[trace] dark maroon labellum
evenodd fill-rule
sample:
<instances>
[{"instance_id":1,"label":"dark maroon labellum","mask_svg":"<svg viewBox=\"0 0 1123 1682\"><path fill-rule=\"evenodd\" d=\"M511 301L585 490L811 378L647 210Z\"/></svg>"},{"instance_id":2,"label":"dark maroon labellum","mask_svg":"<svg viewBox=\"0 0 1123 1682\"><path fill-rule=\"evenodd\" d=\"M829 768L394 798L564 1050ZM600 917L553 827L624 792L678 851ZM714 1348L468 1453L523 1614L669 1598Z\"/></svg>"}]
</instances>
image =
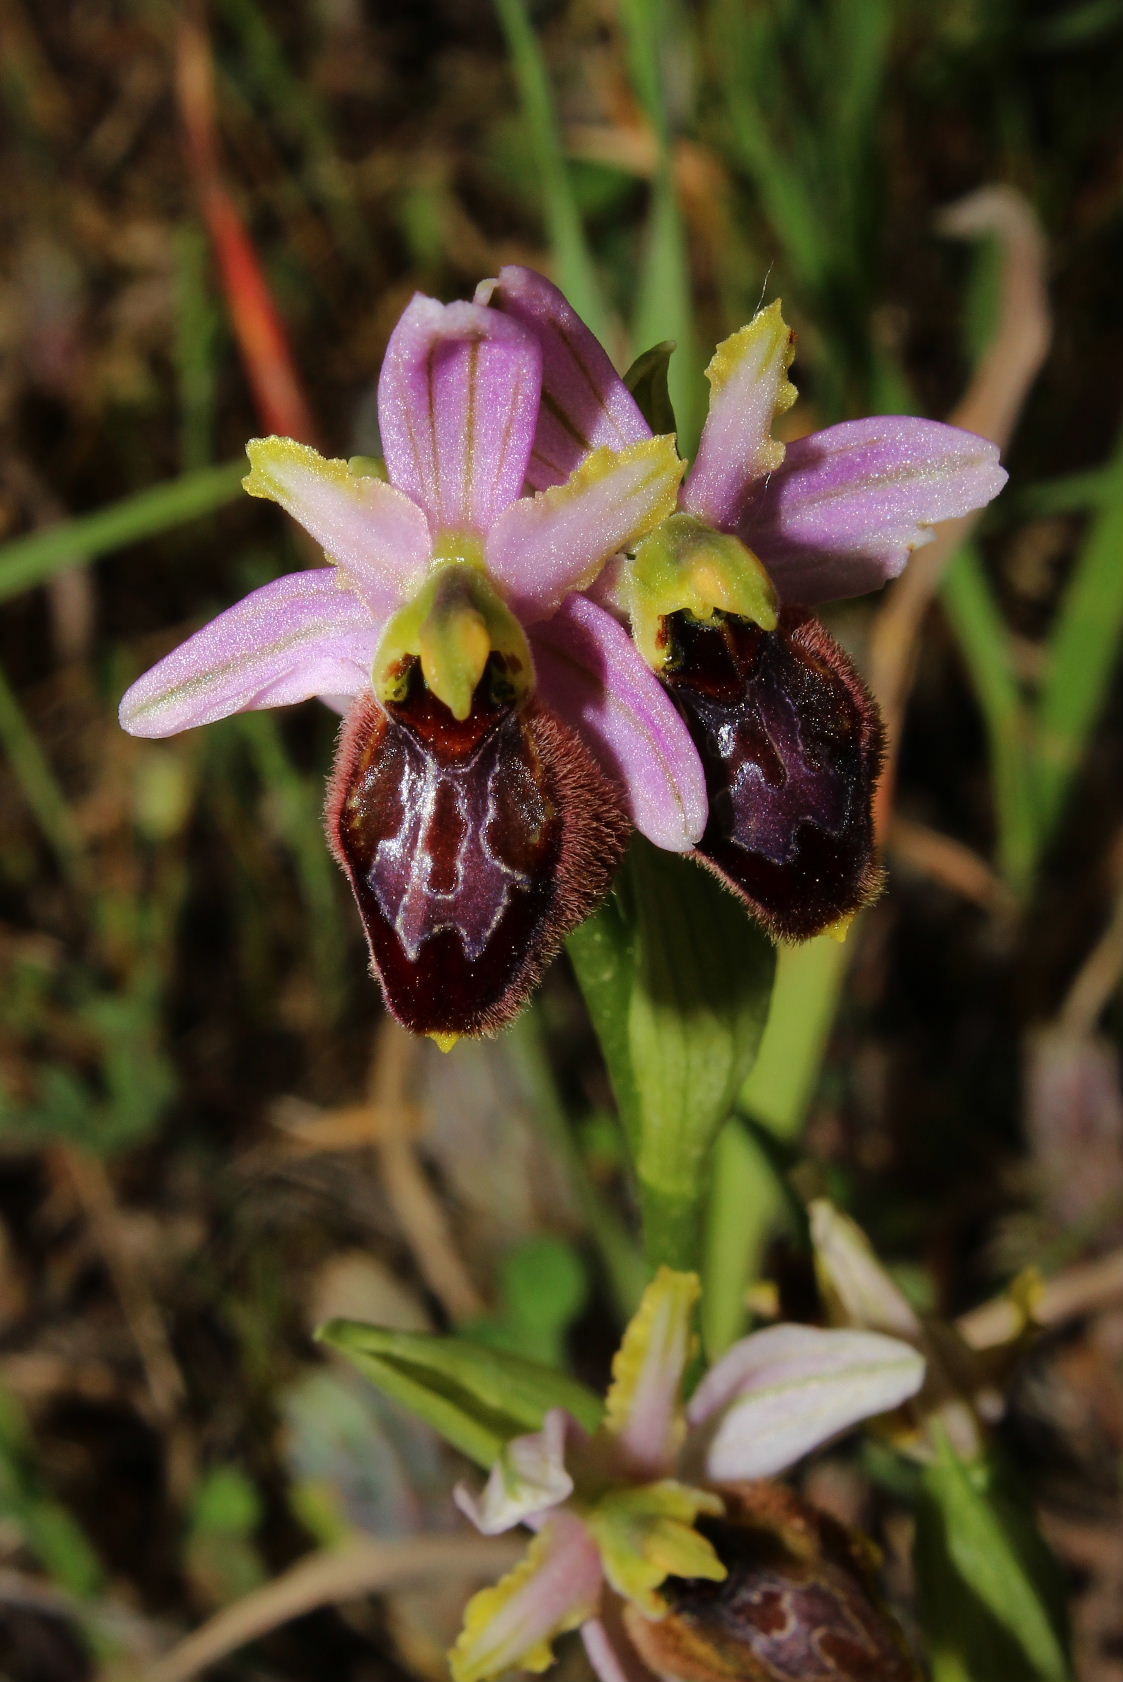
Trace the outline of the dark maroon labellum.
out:
<instances>
[{"instance_id":1,"label":"dark maroon labellum","mask_svg":"<svg viewBox=\"0 0 1123 1682\"><path fill-rule=\"evenodd\" d=\"M493 1031L513 1016L568 933L589 914L607 890L626 844L629 826L618 796L579 739L543 707L495 701L489 673L480 682L469 718L459 721L425 689L416 668L405 702L384 708L368 694L359 700L343 727L327 804L328 840L354 891L389 1009L404 1026L418 1033L455 1036Z\"/></svg>"},{"instance_id":2,"label":"dark maroon labellum","mask_svg":"<svg viewBox=\"0 0 1123 1682\"><path fill-rule=\"evenodd\" d=\"M774 937L799 941L821 932L875 898L881 882L874 854L872 798L883 751L883 733L878 709L847 656L813 617L786 607L774 633L732 616L711 625L678 614L669 626L676 657L662 676L683 714L705 766L711 813L697 853L739 894Z\"/></svg>"},{"instance_id":3,"label":"dark maroon labellum","mask_svg":"<svg viewBox=\"0 0 1123 1682\"><path fill-rule=\"evenodd\" d=\"M670 1610L665 1618L653 1623L630 1608L624 1615L630 1638L656 1676L682 1682L919 1682L919 1673L897 1625L881 1601L873 1577L873 1546L779 1484L752 1483L720 1488L728 1510L726 1520L702 1520L699 1527L713 1543L729 1574L722 1583L670 1578L660 1591Z\"/></svg>"}]
</instances>

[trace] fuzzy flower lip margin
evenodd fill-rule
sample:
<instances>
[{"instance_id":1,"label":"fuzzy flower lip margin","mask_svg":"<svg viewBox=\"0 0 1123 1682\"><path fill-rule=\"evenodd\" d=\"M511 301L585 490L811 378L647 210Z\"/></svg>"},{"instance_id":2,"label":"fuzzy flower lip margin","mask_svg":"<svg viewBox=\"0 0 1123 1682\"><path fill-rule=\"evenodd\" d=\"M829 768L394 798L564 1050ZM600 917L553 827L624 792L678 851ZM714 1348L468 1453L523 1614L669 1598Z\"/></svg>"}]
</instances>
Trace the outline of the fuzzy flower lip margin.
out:
<instances>
[{"instance_id":1,"label":"fuzzy flower lip margin","mask_svg":"<svg viewBox=\"0 0 1123 1682\"><path fill-rule=\"evenodd\" d=\"M996 496L1008 478L992 441L945 423L903 415L842 422L785 445L771 437L775 418L792 406L796 393L787 376L794 354L793 338L776 301L718 346L707 369L712 398L697 454L684 479L679 507L715 529L738 536L766 568L783 602L809 606L877 590L902 571L911 552L931 540L934 525L984 505ZM534 271L512 264L477 289L476 298L523 324L537 337L543 355L543 403L528 470L528 481L539 489L564 481L591 449L632 447L652 432L600 344L558 289Z\"/></svg>"},{"instance_id":2,"label":"fuzzy flower lip margin","mask_svg":"<svg viewBox=\"0 0 1123 1682\"><path fill-rule=\"evenodd\" d=\"M441 565L470 567L527 633L540 700L581 735L622 793L636 827L661 847L685 852L705 826L706 796L702 771L682 721L617 620L582 593L614 552L632 545L672 510L682 470L671 438L644 437L592 451L542 494L521 495L539 416L542 356L534 337L511 318L469 302L443 304L419 294L408 304L391 337L378 385L378 410L389 483L288 439L251 440L247 492L278 502L324 550L331 566L289 574L255 591L202 628L134 683L121 702L121 725L133 735L162 738L240 711L289 704L317 694L343 710L372 687L372 673L393 657L382 646L395 617Z\"/></svg>"},{"instance_id":3,"label":"fuzzy flower lip margin","mask_svg":"<svg viewBox=\"0 0 1123 1682\"><path fill-rule=\"evenodd\" d=\"M773 1476L865 1418L887 1411L914 1395L923 1383L925 1360L914 1348L882 1334L779 1324L734 1344L705 1376L684 1408L680 1389L694 1349L690 1323L700 1288L696 1276L662 1268L648 1289L616 1355L603 1424L591 1438L561 1408L550 1411L540 1431L509 1441L480 1496L460 1487L457 1504L484 1534L495 1534L524 1523L535 1533L526 1557L506 1578L472 1598L451 1661L454 1682L483 1682L515 1666L541 1672L552 1662L552 1640L580 1626L590 1659L602 1682L639 1682L652 1677L626 1633L629 1618L660 1619L666 1610L658 1590L669 1576L723 1580L726 1570L696 1521L722 1514L721 1484Z\"/></svg>"}]
</instances>

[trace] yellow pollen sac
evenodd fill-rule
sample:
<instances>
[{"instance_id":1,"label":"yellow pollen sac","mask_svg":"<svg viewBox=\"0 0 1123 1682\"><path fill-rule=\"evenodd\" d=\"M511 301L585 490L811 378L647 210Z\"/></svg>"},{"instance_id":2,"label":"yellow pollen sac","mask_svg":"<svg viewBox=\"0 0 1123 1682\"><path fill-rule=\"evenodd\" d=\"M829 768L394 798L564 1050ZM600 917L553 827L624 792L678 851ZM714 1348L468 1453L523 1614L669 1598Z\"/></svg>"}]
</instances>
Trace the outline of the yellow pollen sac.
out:
<instances>
[{"instance_id":1,"label":"yellow pollen sac","mask_svg":"<svg viewBox=\"0 0 1123 1682\"><path fill-rule=\"evenodd\" d=\"M415 660L419 661L425 686L459 720L467 719L472 709L474 694L493 654L500 656L503 689L515 698L529 693L533 686L533 664L525 633L482 568L465 556L438 560L416 596L391 618L376 654L371 675L375 696L387 705L404 701Z\"/></svg>"},{"instance_id":2,"label":"yellow pollen sac","mask_svg":"<svg viewBox=\"0 0 1123 1682\"><path fill-rule=\"evenodd\" d=\"M433 1031L427 1037L434 1041L443 1053L449 1053L459 1041L462 1036L456 1033L445 1033Z\"/></svg>"},{"instance_id":3,"label":"yellow pollen sac","mask_svg":"<svg viewBox=\"0 0 1123 1682\"><path fill-rule=\"evenodd\" d=\"M707 622L717 613L740 616L770 632L778 624L779 602L773 583L759 559L736 537L714 529L692 515L679 512L671 516L638 545L627 575L628 602L634 640L649 664L658 671L673 658L673 645L665 633L665 620L675 612L684 611Z\"/></svg>"}]
</instances>

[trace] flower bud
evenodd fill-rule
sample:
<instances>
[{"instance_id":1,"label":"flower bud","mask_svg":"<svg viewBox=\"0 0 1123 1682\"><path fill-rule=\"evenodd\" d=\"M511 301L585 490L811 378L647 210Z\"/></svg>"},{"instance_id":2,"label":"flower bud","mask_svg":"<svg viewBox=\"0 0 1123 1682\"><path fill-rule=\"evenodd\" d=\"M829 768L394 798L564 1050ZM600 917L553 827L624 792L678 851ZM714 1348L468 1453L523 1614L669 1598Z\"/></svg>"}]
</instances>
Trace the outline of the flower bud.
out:
<instances>
[{"instance_id":1,"label":"flower bud","mask_svg":"<svg viewBox=\"0 0 1123 1682\"><path fill-rule=\"evenodd\" d=\"M784 608L774 632L732 615L707 625L683 614L668 622L676 656L661 674L685 718L706 770L711 814L697 852L777 939L803 940L845 921L877 895L882 877L874 856L872 798L882 754L883 732L878 709L846 654L815 619L798 609Z\"/></svg>"},{"instance_id":2,"label":"flower bud","mask_svg":"<svg viewBox=\"0 0 1123 1682\"><path fill-rule=\"evenodd\" d=\"M623 1611L629 1637L646 1664L664 1682L920 1682L920 1673L893 1618L880 1600L872 1572L876 1553L871 1544L778 1484L760 1482L721 1486L727 1516L698 1522L728 1570L724 1581L669 1579L660 1591L669 1611L654 1621L630 1606Z\"/></svg>"}]
</instances>

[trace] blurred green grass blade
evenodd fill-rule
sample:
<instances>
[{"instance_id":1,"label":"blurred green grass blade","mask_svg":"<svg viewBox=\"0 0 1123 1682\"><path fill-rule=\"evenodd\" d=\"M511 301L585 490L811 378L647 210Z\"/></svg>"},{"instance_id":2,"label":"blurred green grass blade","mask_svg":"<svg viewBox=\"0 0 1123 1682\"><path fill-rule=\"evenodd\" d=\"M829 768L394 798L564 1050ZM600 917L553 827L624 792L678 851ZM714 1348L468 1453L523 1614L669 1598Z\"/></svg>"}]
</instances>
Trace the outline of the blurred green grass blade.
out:
<instances>
[{"instance_id":1,"label":"blurred green grass blade","mask_svg":"<svg viewBox=\"0 0 1123 1682\"><path fill-rule=\"evenodd\" d=\"M1045 673L1037 706L1037 779L1039 845L1043 850L1054 831L1103 706L1123 635L1123 451L1116 452L1105 504L1092 523L1061 602L1049 640Z\"/></svg>"},{"instance_id":2,"label":"blurred green grass blade","mask_svg":"<svg viewBox=\"0 0 1123 1682\"><path fill-rule=\"evenodd\" d=\"M638 355L662 341L672 341L679 352L669 365L669 391L684 454L694 453L705 409L704 392L700 378L690 269L685 228L678 200L674 169L674 131L665 82L663 54L686 49L685 33L667 0L623 0L622 9L633 86L650 119L656 143L656 161L636 306L631 324L632 352Z\"/></svg>"},{"instance_id":3,"label":"blurred green grass blade","mask_svg":"<svg viewBox=\"0 0 1123 1682\"><path fill-rule=\"evenodd\" d=\"M832 94L834 110L832 142L838 145L839 174L861 191L861 168L867 161L868 147L881 116L883 92L892 30L892 9L886 0L832 0L826 16L826 46L829 63L824 67L824 82Z\"/></svg>"},{"instance_id":4,"label":"blurred green grass blade","mask_svg":"<svg viewBox=\"0 0 1123 1682\"><path fill-rule=\"evenodd\" d=\"M677 351L668 368L668 385L682 453L688 457L695 452L705 410L705 394L700 375L685 234L669 160L658 172L654 185L636 308L631 328L632 348L640 352L667 339L674 343Z\"/></svg>"},{"instance_id":5,"label":"blurred green grass blade","mask_svg":"<svg viewBox=\"0 0 1123 1682\"><path fill-rule=\"evenodd\" d=\"M545 217L557 267L557 280L570 302L598 337L608 339L610 324L572 188L546 62L524 0L494 0L505 36L530 140L540 173Z\"/></svg>"},{"instance_id":6,"label":"blurred green grass blade","mask_svg":"<svg viewBox=\"0 0 1123 1682\"><path fill-rule=\"evenodd\" d=\"M55 854L64 877L76 886L85 881L84 844L66 796L2 668L0 668L0 744L44 839Z\"/></svg>"},{"instance_id":7,"label":"blurred green grass blade","mask_svg":"<svg viewBox=\"0 0 1123 1682\"><path fill-rule=\"evenodd\" d=\"M789 267L808 290L821 285L825 256L822 225L806 177L774 133L764 113L770 109L794 109L794 97L788 83L769 8L744 6L743 0L714 0L709 9L709 43L714 72L723 94L724 114L734 157L749 179L762 210L785 245Z\"/></svg>"},{"instance_id":8,"label":"blurred green grass blade","mask_svg":"<svg viewBox=\"0 0 1123 1682\"><path fill-rule=\"evenodd\" d=\"M247 467L243 461L202 469L134 493L95 512L53 525L0 546L0 602L16 595L73 566L85 564L126 545L163 533L235 500Z\"/></svg>"},{"instance_id":9,"label":"blurred green grass blade","mask_svg":"<svg viewBox=\"0 0 1123 1682\"><path fill-rule=\"evenodd\" d=\"M850 952L847 944L822 936L798 945L782 944L778 949L776 981L770 1013L757 1062L741 1090L740 1106L783 1141L794 1141L813 1100Z\"/></svg>"},{"instance_id":10,"label":"blurred green grass blade","mask_svg":"<svg viewBox=\"0 0 1123 1682\"><path fill-rule=\"evenodd\" d=\"M958 1458L945 1438L939 1444L939 1459L924 1469L921 1496L917 1509L916 1569L925 1630L930 1642L934 1682L980 1682L1017 1677L1020 1682L1070 1682L1063 1586L1056 1563L1038 1532L1026 1491L994 1454L970 1463Z\"/></svg>"},{"instance_id":11,"label":"blurred green grass blade","mask_svg":"<svg viewBox=\"0 0 1123 1682\"><path fill-rule=\"evenodd\" d=\"M189 223L180 229L176 241L176 334L175 351L180 417L180 460L184 473L193 473L212 462L216 401L217 349L221 318L209 284L210 263L208 242L202 229Z\"/></svg>"},{"instance_id":12,"label":"blurred green grass blade","mask_svg":"<svg viewBox=\"0 0 1123 1682\"><path fill-rule=\"evenodd\" d=\"M727 1123L715 1143L702 1267L701 1332L707 1360L716 1361L745 1330L747 1286L759 1275L764 1246L776 1225L784 1200L772 1167L757 1143L736 1117Z\"/></svg>"},{"instance_id":13,"label":"blurred green grass blade","mask_svg":"<svg viewBox=\"0 0 1123 1682\"><path fill-rule=\"evenodd\" d=\"M1029 714L1018 689L1010 638L977 550L968 544L957 553L942 582L941 599L965 662L968 677L986 728L990 752L999 870L1015 895L1023 896L1031 886L1039 845L1030 744Z\"/></svg>"},{"instance_id":14,"label":"blurred green grass blade","mask_svg":"<svg viewBox=\"0 0 1123 1682\"><path fill-rule=\"evenodd\" d=\"M335 144L330 107L319 96L310 77L292 69L269 16L271 8L256 4L254 0L221 0L218 10L240 40L247 75L268 103L271 114L279 127L305 149L305 178L325 212L335 237L356 257L369 259L375 249L366 217L361 212Z\"/></svg>"},{"instance_id":15,"label":"blurred green grass blade","mask_svg":"<svg viewBox=\"0 0 1123 1682\"><path fill-rule=\"evenodd\" d=\"M1118 495L1119 471L1117 463L1110 461L1101 467L1059 476L1016 492L1013 500L1018 512L1028 517L1045 517L1069 513L1079 513L1104 507L1110 498Z\"/></svg>"}]
</instances>

